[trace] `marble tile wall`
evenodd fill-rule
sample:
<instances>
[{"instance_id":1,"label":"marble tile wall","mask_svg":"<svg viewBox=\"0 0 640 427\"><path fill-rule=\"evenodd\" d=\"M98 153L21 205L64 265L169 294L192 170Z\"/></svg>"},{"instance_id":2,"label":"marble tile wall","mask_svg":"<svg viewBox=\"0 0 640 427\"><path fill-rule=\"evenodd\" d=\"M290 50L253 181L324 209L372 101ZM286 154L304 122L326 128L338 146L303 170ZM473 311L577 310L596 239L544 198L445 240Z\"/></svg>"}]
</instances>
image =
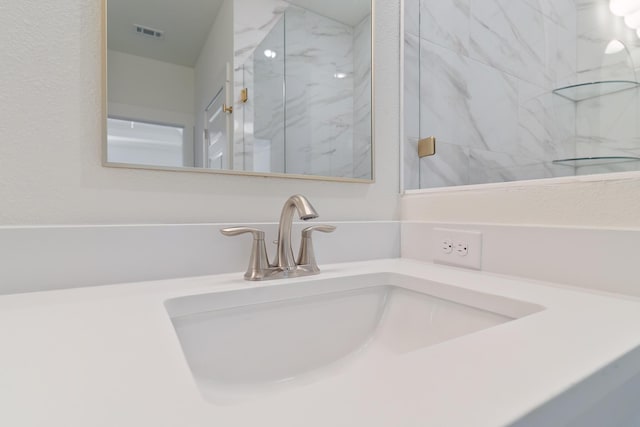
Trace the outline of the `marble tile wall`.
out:
<instances>
[{"instance_id":1,"label":"marble tile wall","mask_svg":"<svg viewBox=\"0 0 640 427\"><path fill-rule=\"evenodd\" d=\"M290 4L284 0L234 0L234 10L233 14L234 42L233 99L236 100L234 112L234 170L252 170L253 164L252 154L253 150L253 106L249 104L245 110L244 105L237 102L240 98L241 89L253 86L253 79L254 53L276 25L281 24L284 12ZM245 144L245 135L249 136Z\"/></svg>"},{"instance_id":2,"label":"marble tile wall","mask_svg":"<svg viewBox=\"0 0 640 427\"><path fill-rule=\"evenodd\" d=\"M242 87L250 87L250 101L236 109L235 158L234 167L240 170L266 171L341 177L371 178L371 20L370 16L354 27L344 24L282 1L265 0L262 23L236 27L236 36L241 33L236 45L235 95L238 100ZM266 48L276 52L276 58L263 58Z\"/></svg>"},{"instance_id":3,"label":"marble tile wall","mask_svg":"<svg viewBox=\"0 0 640 427\"><path fill-rule=\"evenodd\" d=\"M372 179L372 173L372 59L371 14L355 27L353 39L354 86L354 104L353 108L354 120L353 143L353 177L361 179Z\"/></svg>"},{"instance_id":4,"label":"marble tile wall","mask_svg":"<svg viewBox=\"0 0 640 427\"><path fill-rule=\"evenodd\" d=\"M588 82L614 80L624 80L637 81L640 70L640 40L634 31L626 27L622 18L613 16L609 10L607 0L577 0L578 10L578 82ZM576 152L578 157L629 157L640 157L640 126L638 119L640 112L640 91L636 88L602 96L594 97L577 102L576 143ZM624 160L583 161L579 164L576 171L578 175L640 170L640 162ZM625 50L611 54L606 54L605 49L612 40L618 40L626 46Z\"/></svg>"},{"instance_id":5,"label":"marble tile wall","mask_svg":"<svg viewBox=\"0 0 640 427\"><path fill-rule=\"evenodd\" d=\"M354 63L353 50L354 28L301 8L291 6L286 11L286 109L286 168L288 173L343 177L353 175L354 97Z\"/></svg>"},{"instance_id":6,"label":"marble tile wall","mask_svg":"<svg viewBox=\"0 0 640 427\"><path fill-rule=\"evenodd\" d=\"M285 20L283 15L245 63L242 74L243 86L249 88L250 95L248 100L241 109L243 114L242 133L242 138L237 138L234 142L234 154L236 161L237 169L264 172L285 173L284 155L285 143L284 125L285 121L285 106L283 97L285 70L285 48L284 44ZM265 51L273 51L273 57L266 57Z\"/></svg>"},{"instance_id":7,"label":"marble tile wall","mask_svg":"<svg viewBox=\"0 0 640 427\"><path fill-rule=\"evenodd\" d=\"M554 87L576 80L576 6L573 0L457 0L445 2L434 0L406 0L405 5L405 151L405 189L424 188L573 175L575 167L550 163L554 159L573 156L575 152L575 103L552 94ZM436 156L418 159L416 153L417 139L431 135L438 139Z\"/></svg>"}]
</instances>

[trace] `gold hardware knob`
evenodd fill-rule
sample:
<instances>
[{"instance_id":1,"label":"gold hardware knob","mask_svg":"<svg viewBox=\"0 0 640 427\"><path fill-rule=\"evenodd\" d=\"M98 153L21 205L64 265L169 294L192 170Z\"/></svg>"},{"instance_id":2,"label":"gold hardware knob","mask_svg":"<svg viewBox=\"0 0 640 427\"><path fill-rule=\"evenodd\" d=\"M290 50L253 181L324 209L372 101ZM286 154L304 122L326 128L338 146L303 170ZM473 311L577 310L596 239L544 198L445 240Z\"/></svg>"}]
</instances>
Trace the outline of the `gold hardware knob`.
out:
<instances>
[{"instance_id":1,"label":"gold hardware knob","mask_svg":"<svg viewBox=\"0 0 640 427\"><path fill-rule=\"evenodd\" d=\"M432 136L419 140L418 145L418 154L419 158L429 157L435 155L436 151L436 138Z\"/></svg>"},{"instance_id":2,"label":"gold hardware knob","mask_svg":"<svg viewBox=\"0 0 640 427\"><path fill-rule=\"evenodd\" d=\"M225 104L223 104L223 112L227 113L228 114L232 114L233 112L233 106L228 106Z\"/></svg>"}]
</instances>

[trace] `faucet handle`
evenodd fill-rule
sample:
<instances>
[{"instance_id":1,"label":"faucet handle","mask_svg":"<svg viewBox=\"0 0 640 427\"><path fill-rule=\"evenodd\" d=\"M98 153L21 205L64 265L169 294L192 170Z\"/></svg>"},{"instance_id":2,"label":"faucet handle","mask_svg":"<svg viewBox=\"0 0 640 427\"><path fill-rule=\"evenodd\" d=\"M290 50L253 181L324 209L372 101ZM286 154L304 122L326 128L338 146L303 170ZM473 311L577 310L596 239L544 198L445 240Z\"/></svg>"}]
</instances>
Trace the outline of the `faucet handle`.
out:
<instances>
[{"instance_id":1,"label":"faucet handle","mask_svg":"<svg viewBox=\"0 0 640 427\"><path fill-rule=\"evenodd\" d=\"M242 234L251 233L253 236L253 241L250 258L249 265L244 276L246 280L261 280L268 274L270 265L268 259L265 243L265 235L264 231L258 229L246 227L232 227L219 230L224 236L237 236Z\"/></svg>"},{"instance_id":2,"label":"faucet handle","mask_svg":"<svg viewBox=\"0 0 640 427\"><path fill-rule=\"evenodd\" d=\"M251 233L256 240L260 240L260 239L264 240L265 236L264 231L255 228L245 227L232 227L226 228L220 230L223 235L228 236L237 236L242 234Z\"/></svg>"},{"instance_id":3,"label":"faucet handle","mask_svg":"<svg viewBox=\"0 0 640 427\"><path fill-rule=\"evenodd\" d=\"M302 237L297 261L297 265L302 267L306 270L313 273L319 273L320 271L316 262L312 239L312 232L317 231L327 233L335 231L336 227L328 225L316 225L305 228L302 232Z\"/></svg>"},{"instance_id":4,"label":"faucet handle","mask_svg":"<svg viewBox=\"0 0 640 427\"><path fill-rule=\"evenodd\" d=\"M336 230L336 226L326 225L316 225L305 228L302 232L302 237L305 238L310 238L313 231L318 231L326 233L330 233Z\"/></svg>"}]
</instances>

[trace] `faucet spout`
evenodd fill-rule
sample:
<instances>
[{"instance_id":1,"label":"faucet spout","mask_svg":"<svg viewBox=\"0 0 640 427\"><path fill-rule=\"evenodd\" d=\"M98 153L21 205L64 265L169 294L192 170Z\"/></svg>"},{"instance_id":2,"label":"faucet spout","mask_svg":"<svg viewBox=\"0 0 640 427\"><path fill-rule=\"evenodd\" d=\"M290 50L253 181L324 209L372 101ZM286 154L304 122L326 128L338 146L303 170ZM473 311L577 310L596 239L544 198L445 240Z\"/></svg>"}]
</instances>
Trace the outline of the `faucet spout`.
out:
<instances>
[{"instance_id":1,"label":"faucet spout","mask_svg":"<svg viewBox=\"0 0 640 427\"><path fill-rule=\"evenodd\" d=\"M293 195L285 203L281 213L278 235L277 246L277 254L274 263L274 267L278 267L284 271L291 271L296 269L296 262L293 253L291 242L291 232L294 212L297 211L299 218L305 221L319 217L317 213L309 201L303 195Z\"/></svg>"}]
</instances>

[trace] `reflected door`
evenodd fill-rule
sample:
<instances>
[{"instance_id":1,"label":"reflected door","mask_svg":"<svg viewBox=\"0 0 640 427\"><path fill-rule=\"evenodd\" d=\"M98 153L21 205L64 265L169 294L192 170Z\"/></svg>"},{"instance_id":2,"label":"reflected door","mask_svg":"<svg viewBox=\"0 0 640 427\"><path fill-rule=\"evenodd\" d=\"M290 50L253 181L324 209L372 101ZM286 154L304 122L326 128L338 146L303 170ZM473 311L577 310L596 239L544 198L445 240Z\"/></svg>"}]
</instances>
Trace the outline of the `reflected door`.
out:
<instances>
[{"instance_id":1,"label":"reflected door","mask_svg":"<svg viewBox=\"0 0 640 427\"><path fill-rule=\"evenodd\" d=\"M223 86L210 103L205 110L205 123L204 148L203 157L205 160L205 167L209 169L223 169L227 168L228 158L228 142L227 119L225 111L225 95Z\"/></svg>"}]
</instances>

